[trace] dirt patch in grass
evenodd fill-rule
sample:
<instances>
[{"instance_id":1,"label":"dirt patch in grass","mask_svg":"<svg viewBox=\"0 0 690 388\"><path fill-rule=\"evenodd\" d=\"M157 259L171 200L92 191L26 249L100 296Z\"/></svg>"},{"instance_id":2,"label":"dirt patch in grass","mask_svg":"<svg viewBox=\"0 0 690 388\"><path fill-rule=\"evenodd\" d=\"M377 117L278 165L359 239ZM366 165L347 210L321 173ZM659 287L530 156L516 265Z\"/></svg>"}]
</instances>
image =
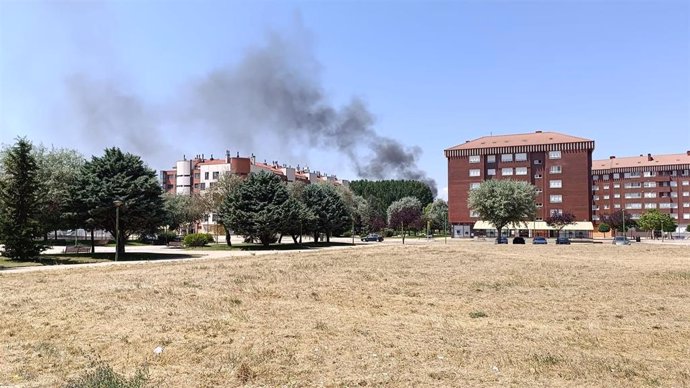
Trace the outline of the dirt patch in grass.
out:
<instances>
[{"instance_id":1,"label":"dirt patch in grass","mask_svg":"<svg viewBox=\"0 0 690 388\"><path fill-rule=\"evenodd\" d=\"M509 246L455 241L422 245L379 245L345 250L294 252L227 259L114 266L31 273L0 273L0 321L0 385L54 386L79 377L96 356L122 376L132 376L145 364L151 386L315 386L497 386L690 386L690 365L686 346L690 341L690 290L686 273L690 265L690 251L685 247L633 245L625 248L610 245L544 246Z\"/></svg>"}]
</instances>

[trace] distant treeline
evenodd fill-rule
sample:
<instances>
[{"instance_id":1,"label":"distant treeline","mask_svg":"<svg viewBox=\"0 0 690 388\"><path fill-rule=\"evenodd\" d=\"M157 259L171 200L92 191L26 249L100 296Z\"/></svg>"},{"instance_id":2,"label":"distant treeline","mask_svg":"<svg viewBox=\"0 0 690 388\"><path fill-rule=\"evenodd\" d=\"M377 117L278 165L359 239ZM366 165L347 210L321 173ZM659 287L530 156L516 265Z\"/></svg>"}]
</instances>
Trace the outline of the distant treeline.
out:
<instances>
[{"instance_id":1,"label":"distant treeline","mask_svg":"<svg viewBox=\"0 0 690 388\"><path fill-rule=\"evenodd\" d=\"M426 184L420 181L412 180L382 180L378 181L360 180L351 181L349 186L353 193L362 197L368 200L375 198L382 209L386 209L394 202L406 197L415 197L422 203L422 209L434 200L431 188Z\"/></svg>"}]
</instances>

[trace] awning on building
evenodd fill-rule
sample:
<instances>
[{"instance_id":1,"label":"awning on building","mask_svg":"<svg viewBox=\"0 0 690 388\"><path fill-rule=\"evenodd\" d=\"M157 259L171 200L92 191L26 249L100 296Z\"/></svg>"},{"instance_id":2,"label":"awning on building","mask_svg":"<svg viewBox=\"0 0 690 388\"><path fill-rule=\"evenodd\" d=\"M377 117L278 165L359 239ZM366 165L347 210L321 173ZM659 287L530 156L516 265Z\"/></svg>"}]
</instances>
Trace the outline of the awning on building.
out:
<instances>
[{"instance_id":1,"label":"awning on building","mask_svg":"<svg viewBox=\"0 0 690 388\"><path fill-rule=\"evenodd\" d=\"M559 229L548 226L545 221L529 221L508 225L504 228L512 230L516 229L535 230L557 230ZM592 222L582 221L566 226L561 230L566 231L593 231L594 229ZM492 224L486 221L477 221L474 226L474 230L487 230L496 229Z\"/></svg>"}]
</instances>

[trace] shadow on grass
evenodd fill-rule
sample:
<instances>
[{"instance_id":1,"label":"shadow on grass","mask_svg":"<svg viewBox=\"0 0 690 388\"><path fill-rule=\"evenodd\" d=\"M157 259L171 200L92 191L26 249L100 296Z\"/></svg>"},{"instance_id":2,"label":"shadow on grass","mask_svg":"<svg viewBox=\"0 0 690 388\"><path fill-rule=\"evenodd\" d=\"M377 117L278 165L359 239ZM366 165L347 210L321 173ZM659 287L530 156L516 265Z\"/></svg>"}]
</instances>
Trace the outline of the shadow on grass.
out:
<instances>
[{"instance_id":1,"label":"shadow on grass","mask_svg":"<svg viewBox=\"0 0 690 388\"><path fill-rule=\"evenodd\" d=\"M352 243L332 242L307 242L309 243L297 244L293 243L271 244L269 246L265 246L258 244L245 243L233 244L231 247L223 244L212 245L203 247L194 247L186 248L184 249L197 250L211 250L226 251L230 250L249 251L271 251L275 250L279 251L294 250L317 249L322 248L352 246Z\"/></svg>"},{"instance_id":2,"label":"shadow on grass","mask_svg":"<svg viewBox=\"0 0 690 388\"><path fill-rule=\"evenodd\" d=\"M76 265L80 264L108 262L114 261L114 253L100 252L95 253L78 253L56 254L41 255L38 259L29 261L0 260L0 270L32 266L51 265ZM140 253L125 253L118 258L119 261L149 261L179 259L187 259L200 257L203 255L193 254L171 253Z\"/></svg>"}]
</instances>

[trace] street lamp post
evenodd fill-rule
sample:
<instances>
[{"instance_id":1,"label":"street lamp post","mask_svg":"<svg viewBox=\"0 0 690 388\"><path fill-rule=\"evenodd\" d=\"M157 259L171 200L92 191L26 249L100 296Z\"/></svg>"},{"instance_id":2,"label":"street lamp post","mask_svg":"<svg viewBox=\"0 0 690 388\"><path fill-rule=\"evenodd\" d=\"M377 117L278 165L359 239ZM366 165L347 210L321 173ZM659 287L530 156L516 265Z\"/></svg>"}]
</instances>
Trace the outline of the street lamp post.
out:
<instances>
[{"instance_id":1,"label":"street lamp post","mask_svg":"<svg viewBox=\"0 0 690 388\"><path fill-rule=\"evenodd\" d=\"M116 244L115 261L118 261L119 257L120 232L119 229L119 210L123 203L124 202L120 200L116 200L113 202L116 208L116 226L115 230L116 234Z\"/></svg>"}]
</instances>

